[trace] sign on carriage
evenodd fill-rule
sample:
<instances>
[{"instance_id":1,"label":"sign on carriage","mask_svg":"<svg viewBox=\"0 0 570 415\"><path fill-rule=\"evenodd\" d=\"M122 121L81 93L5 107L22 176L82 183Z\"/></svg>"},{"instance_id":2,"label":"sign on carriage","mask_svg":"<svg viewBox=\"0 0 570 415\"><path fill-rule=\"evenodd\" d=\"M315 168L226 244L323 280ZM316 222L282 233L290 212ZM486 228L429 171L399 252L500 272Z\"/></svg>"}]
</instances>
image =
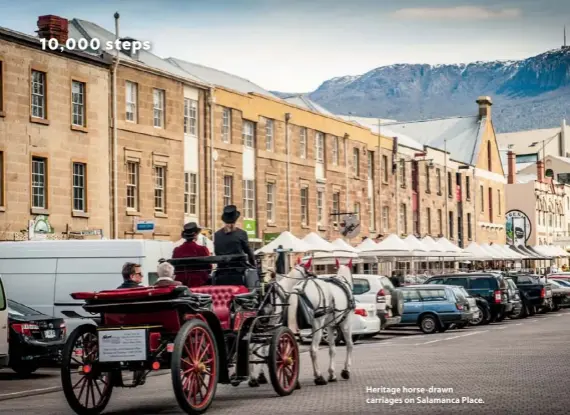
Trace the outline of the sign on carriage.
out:
<instances>
[{"instance_id":1,"label":"sign on carriage","mask_svg":"<svg viewBox=\"0 0 570 415\"><path fill-rule=\"evenodd\" d=\"M348 215L343 218L340 224L340 233L345 237L350 239L355 237L359 235L360 229L360 221L357 216L353 215Z\"/></svg>"},{"instance_id":2,"label":"sign on carriage","mask_svg":"<svg viewBox=\"0 0 570 415\"><path fill-rule=\"evenodd\" d=\"M130 330L102 330L98 332L99 344L99 360L102 362L116 362L139 361L143 361L147 359L147 335L145 329L134 329Z\"/></svg>"}]
</instances>

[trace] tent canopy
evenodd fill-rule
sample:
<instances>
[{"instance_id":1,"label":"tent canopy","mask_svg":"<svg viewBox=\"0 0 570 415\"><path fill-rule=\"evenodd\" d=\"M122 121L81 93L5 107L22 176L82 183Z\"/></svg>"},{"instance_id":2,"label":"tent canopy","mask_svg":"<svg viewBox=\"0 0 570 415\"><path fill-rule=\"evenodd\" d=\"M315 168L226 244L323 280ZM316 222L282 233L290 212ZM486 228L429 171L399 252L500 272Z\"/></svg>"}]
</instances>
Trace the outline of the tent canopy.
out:
<instances>
[{"instance_id":1,"label":"tent canopy","mask_svg":"<svg viewBox=\"0 0 570 415\"><path fill-rule=\"evenodd\" d=\"M303 238L303 242L304 242L312 248L311 250L315 252L332 252L335 250L335 246L321 237L321 236L314 232L311 232Z\"/></svg>"},{"instance_id":2,"label":"tent canopy","mask_svg":"<svg viewBox=\"0 0 570 415\"><path fill-rule=\"evenodd\" d=\"M491 254L480 247L476 242L472 242L465 250L471 254L474 260L492 260L494 259Z\"/></svg>"},{"instance_id":3,"label":"tent canopy","mask_svg":"<svg viewBox=\"0 0 570 415\"><path fill-rule=\"evenodd\" d=\"M361 251L361 256L365 256L398 257L409 257L413 256L412 250L406 242L405 242L395 234L391 234L382 241L377 244L369 239L367 239L358 247ZM365 249L361 248L367 241L371 241Z\"/></svg>"},{"instance_id":4,"label":"tent canopy","mask_svg":"<svg viewBox=\"0 0 570 415\"><path fill-rule=\"evenodd\" d=\"M311 251L313 249L307 243L299 239L289 232L285 231L278 236L275 240L266 245L255 252L256 255L261 253L266 254L274 254L280 245L284 248L282 249L289 251L293 253L302 253Z\"/></svg>"},{"instance_id":5,"label":"tent canopy","mask_svg":"<svg viewBox=\"0 0 570 415\"><path fill-rule=\"evenodd\" d=\"M407 237L402 240L408 245L408 247L411 249L414 256L424 257L433 256L434 254L429 248L413 235L408 235Z\"/></svg>"},{"instance_id":6,"label":"tent canopy","mask_svg":"<svg viewBox=\"0 0 570 415\"><path fill-rule=\"evenodd\" d=\"M333 243L331 244L335 246L335 251L359 253L359 251L357 248L353 247L343 240L344 239L339 238L332 242Z\"/></svg>"}]
</instances>

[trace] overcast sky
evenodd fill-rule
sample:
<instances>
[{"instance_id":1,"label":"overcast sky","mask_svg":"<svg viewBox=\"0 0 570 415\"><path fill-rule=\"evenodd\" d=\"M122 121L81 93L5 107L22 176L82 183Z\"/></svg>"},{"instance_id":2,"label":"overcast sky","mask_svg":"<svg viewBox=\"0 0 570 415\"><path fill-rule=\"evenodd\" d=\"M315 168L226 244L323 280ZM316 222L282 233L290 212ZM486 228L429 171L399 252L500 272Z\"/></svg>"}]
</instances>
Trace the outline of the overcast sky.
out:
<instances>
[{"instance_id":1,"label":"overcast sky","mask_svg":"<svg viewBox=\"0 0 570 415\"><path fill-rule=\"evenodd\" d=\"M121 15L121 34L153 42L153 52L162 57L176 57L227 71L246 78L267 89L291 92L304 92L316 89L323 81L337 76L361 74L380 66L396 63L458 63L485 60L526 58L561 46L563 25L567 24L570 40L570 0L346 0L123 0L119 1L51 0L0 1L0 26L32 34L36 29L37 16L45 14L55 14L63 17L89 20L114 31L113 13L118 10Z\"/></svg>"}]
</instances>

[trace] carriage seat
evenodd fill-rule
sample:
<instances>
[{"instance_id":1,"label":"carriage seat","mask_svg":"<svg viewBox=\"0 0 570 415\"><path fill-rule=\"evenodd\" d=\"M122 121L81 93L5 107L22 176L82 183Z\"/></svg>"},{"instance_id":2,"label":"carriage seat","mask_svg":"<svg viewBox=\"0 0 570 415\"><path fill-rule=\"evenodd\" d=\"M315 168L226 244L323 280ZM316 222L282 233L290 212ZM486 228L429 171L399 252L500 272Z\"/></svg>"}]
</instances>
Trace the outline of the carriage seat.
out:
<instances>
[{"instance_id":1,"label":"carriage seat","mask_svg":"<svg viewBox=\"0 0 570 415\"><path fill-rule=\"evenodd\" d=\"M223 285L218 286L204 286L191 288L191 291L197 293L207 294L211 295L212 299L213 312L216 314L220 322L222 329L231 329L231 318L230 307L232 302L237 295L249 293L250 292L247 287L243 286Z\"/></svg>"}]
</instances>

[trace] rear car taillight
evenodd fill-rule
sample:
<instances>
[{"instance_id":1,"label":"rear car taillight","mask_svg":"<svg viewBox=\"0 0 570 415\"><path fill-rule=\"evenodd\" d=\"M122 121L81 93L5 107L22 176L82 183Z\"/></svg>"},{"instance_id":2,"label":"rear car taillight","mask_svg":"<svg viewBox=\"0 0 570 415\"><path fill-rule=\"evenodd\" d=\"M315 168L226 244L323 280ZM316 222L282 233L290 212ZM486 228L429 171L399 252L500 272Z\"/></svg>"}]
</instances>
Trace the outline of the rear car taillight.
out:
<instances>
[{"instance_id":1,"label":"rear car taillight","mask_svg":"<svg viewBox=\"0 0 570 415\"><path fill-rule=\"evenodd\" d=\"M458 303L456 303L456 306L457 310L461 310L460 311L464 310L464 306L462 304Z\"/></svg>"},{"instance_id":2,"label":"rear car taillight","mask_svg":"<svg viewBox=\"0 0 570 415\"><path fill-rule=\"evenodd\" d=\"M39 327L37 325L33 324L25 324L15 323L11 325L12 329L17 333L28 337L32 337L32 331L39 331Z\"/></svg>"},{"instance_id":3,"label":"rear car taillight","mask_svg":"<svg viewBox=\"0 0 570 415\"><path fill-rule=\"evenodd\" d=\"M377 294L377 302L382 302L382 297L385 297L385 293L383 289L380 289Z\"/></svg>"},{"instance_id":4,"label":"rear car taillight","mask_svg":"<svg viewBox=\"0 0 570 415\"><path fill-rule=\"evenodd\" d=\"M355 315L359 315L365 317L369 316L368 315L367 311L364 309L357 308L355 311Z\"/></svg>"},{"instance_id":5,"label":"rear car taillight","mask_svg":"<svg viewBox=\"0 0 570 415\"><path fill-rule=\"evenodd\" d=\"M496 304L500 304L501 302L501 291L499 290L495 291L494 292L494 300Z\"/></svg>"},{"instance_id":6,"label":"rear car taillight","mask_svg":"<svg viewBox=\"0 0 570 415\"><path fill-rule=\"evenodd\" d=\"M61 323L60 326L60 336L61 338L65 338L66 334L66 325L65 323Z\"/></svg>"},{"instance_id":7,"label":"rear car taillight","mask_svg":"<svg viewBox=\"0 0 570 415\"><path fill-rule=\"evenodd\" d=\"M541 289L540 298L544 299L546 296L546 290L544 287Z\"/></svg>"}]
</instances>

